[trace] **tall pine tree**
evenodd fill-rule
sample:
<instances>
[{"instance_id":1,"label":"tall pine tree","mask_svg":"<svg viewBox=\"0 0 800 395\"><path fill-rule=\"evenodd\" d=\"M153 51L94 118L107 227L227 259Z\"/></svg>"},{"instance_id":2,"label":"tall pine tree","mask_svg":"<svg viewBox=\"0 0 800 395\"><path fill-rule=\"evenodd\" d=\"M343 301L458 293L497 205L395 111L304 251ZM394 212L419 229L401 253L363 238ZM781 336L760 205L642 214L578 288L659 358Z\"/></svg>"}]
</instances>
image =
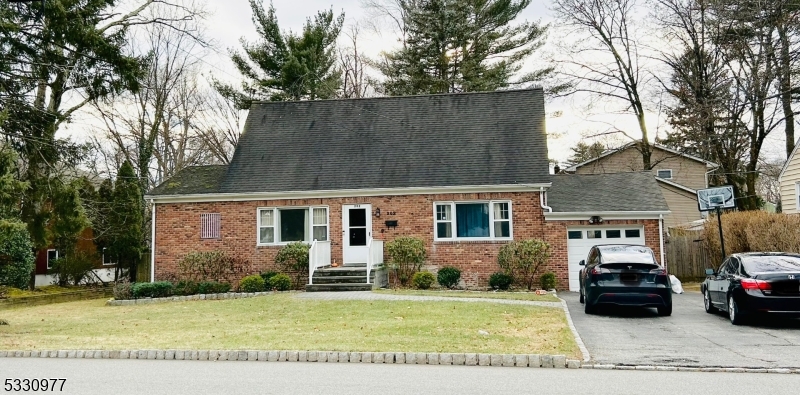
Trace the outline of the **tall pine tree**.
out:
<instances>
[{"instance_id":1,"label":"tall pine tree","mask_svg":"<svg viewBox=\"0 0 800 395\"><path fill-rule=\"evenodd\" d=\"M531 0L403 0L396 2L404 28L403 47L396 51L384 54L377 67L384 77L383 92L389 95L403 95L460 92L489 91L543 81L552 72L551 68L541 69L517 78L515 77L528 57L543 45L546 27L534 22L511 23L530 5ZM556 91L562 87L552 87Z\"/></svg>"},{"instance_id":2,"label":"tall pine tree","mask_svg":"<svg viewBox=\"0 0 800 395\"><path fill-rule=\"evenodd\" d=\"M113 195L111 209L108 214L108 232L106 236L107 247L105 251L117 260L118 268L128 271L131 282L136 281L137 267L141 260L144 248L142 228L143 218L143 197L140 191L138 179L130 162L126 160L119 169Z\"/></svg>"}]
</instances>

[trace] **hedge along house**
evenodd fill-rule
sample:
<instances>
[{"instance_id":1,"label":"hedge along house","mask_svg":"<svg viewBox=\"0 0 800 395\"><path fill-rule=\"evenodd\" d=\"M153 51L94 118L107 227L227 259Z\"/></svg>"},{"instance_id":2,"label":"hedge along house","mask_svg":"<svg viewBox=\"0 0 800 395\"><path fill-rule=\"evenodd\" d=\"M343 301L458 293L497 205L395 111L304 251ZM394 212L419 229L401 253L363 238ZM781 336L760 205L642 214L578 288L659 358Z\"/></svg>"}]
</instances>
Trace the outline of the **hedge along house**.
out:
<instances>
[{"instance_id":1,"label":"hedge along house","mask_svg":"<svg viewBox=\"0 0 800 395\"><path fill-rule=\"evenodd\" d=\"M274 258L280 248L291 241L311 243L309 283L318 283L339 264L348 270L350 282L366 285L370 271L384 260L383 244L400 236L420 237L426 243L428 269L450 266L460 268L466 287L485 287L492 272L498 271L497 256L500 247L514 240L541 238L555 246L549 269L555 272L563 289L570 281L567 256L567 226L586 227L591 216L584 212L562 218L546 203L554 178L549 174L542 89L499 92L296 102L266 102L253 104L231 163L226 166L203 166L184 169L145 196L153 205L153 280L177 273L179 260L190 251L220 250L246 257L257 271L276 270ZM657 212L665 207L662 196L658 207L642 206L625 218L625 225L638 227L648 244L660 251L659 242L645 236L660 225ZM591 199L591 185L579 192L584 199ZM613 187L625 198L629 193L619 183ZM639 177L654 184L653 177ZM329 289L343 286L330 285L318 288Z\"/></svg>"}]
</instances>

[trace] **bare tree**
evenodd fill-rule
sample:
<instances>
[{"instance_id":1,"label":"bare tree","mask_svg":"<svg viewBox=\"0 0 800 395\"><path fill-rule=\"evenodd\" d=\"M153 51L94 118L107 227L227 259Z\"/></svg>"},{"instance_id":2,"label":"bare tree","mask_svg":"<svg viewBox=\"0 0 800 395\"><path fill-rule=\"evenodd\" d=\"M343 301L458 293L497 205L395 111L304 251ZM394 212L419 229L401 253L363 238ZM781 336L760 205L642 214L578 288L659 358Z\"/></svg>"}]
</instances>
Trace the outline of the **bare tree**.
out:
<instances>
[{"instance_id":1,"label":"bare tree","mask_svg":"<svg viewBox=\"0 0 800 395\"><path fill-rule=\"evenodd\" d=\"M213 162L228 164L232 161L234 151L240 137L247 111L239 109L234 102L221 95L216 89L210 88L200 92L198 96L202 101L202 109L191 125L201 141L203 149L211 156L203 159L207 162Z\"/></svg>"},{"instance_id":2,"label":"bare tree","mask_svg":"<svg viewBox=\"0 0 800 395\"><path fill-rule=\"evenodd\" d=\"M652 168L651 157L652 151L646 119L646 110L643 98L645 86L650 82L652 76L642 68L643 55L641 52L644 48L635 36L634 18L638 10L636 0L553 0L553 10L562 27L569 30L567 37L581 37L581 39L562 43L559 48L564 57L555 59L561 66L556 71L572 88L568 94L587 93L598 98L621 103L625 112L631 112L636 118L641 137L627 136L637 141L636 148L642 155L643 168L647 170Z\"/></svg>"},{"instance_id":3,"label":"bare tree","mask_svg":"<svg viewBox=\"0 0 800 395\"><path fill-rule=\"evenodd\" d=\"M359 24L350 25L349 31L345 33L349 41L349 45L339 48L339 60L343 75L342 93L340 94L345 98L360 98L365 97L374 89L373 80L365 73L368 66L368 60L360 50L358 40L361 29Z\"/></svg>"}]
</instances>

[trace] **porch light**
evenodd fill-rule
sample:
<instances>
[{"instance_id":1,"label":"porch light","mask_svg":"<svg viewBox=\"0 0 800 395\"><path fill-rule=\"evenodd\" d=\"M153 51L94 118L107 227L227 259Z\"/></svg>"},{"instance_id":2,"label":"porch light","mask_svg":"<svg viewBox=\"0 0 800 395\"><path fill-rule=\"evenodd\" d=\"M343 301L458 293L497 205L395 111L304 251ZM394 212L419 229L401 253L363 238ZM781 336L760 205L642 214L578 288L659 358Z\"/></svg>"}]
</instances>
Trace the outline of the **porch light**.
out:
<instances>
[{"instance_id":1,"label":"porch light","mask_svg":"<svg viewBox=\"0 0 800 395\"><path fill-rule=\"evenodd\" d=\"M589 224L601 224L603 223L603 219L599 216L591 216L589 220Z\"/></svg>"},{"instance_id":2,"label":"porch light","mask_svg":"<svg viewBox=\"0 0 800 395\"><path fill-rule=\"evenodd\" d=\"M376 208L375 213L375 217L380 217L381 213L381 212L380 208Z\"/></svg>"}]
</instances>

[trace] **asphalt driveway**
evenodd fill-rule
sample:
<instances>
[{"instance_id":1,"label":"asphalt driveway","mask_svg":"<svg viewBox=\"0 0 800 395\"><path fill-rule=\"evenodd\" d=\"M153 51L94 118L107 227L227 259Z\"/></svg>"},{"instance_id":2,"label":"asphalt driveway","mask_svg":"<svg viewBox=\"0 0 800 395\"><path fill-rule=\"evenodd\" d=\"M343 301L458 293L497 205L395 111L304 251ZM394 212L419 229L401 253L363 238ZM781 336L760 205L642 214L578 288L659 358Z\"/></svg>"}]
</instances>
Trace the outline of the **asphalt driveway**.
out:
<instances>
[{"instance_id":1,"label":"asphalt driveway","mask_svg":"<svg viewBox=\"0 0 800 395\"><path fill-rule=\"evenodd\" d=\"M669 317L659 317L654 309L602 307L597 315L585 315L577 293L563 292L558 295L567 302L575 326L595 363L642 365L716 366L727 367L800 367L800 319L770 319L743 326L733 326L724 314L709 315L704 311L702 296L698 291L673 296L673 315Z\"/></svg>"}]
</instances>

